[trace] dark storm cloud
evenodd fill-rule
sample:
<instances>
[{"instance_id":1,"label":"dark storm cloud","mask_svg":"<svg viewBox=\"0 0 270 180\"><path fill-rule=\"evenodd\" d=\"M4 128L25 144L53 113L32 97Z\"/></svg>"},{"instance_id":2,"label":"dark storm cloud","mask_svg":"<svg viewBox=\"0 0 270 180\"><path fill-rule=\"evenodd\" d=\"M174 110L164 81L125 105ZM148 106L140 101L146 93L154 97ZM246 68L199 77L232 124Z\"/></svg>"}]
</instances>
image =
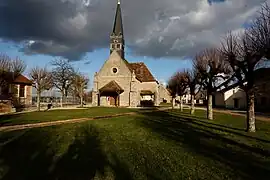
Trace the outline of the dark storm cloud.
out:
<instances>
[{"instance_id":1,"label":"dark storm cloud","mask_svg":"<svg viewBox=\"0 0 270 180\"><path fill-rule=\"evenodd\" d=\"M182 58L193 56L195 52L205 47L217 44L221 35L230 30L241 31L241 25L253 16L263 0L253 1L255 0L228 0L213 4L214 0L210 5L208 0L148 0L147 2L143 0L122 0L122 10L124 22L124 31L127 44L135 54L139 55L157 57L172 56ZM99 48L107 48L109 45L109 35L111 31L113 22L116 4L116 0L0 0L0 39L11 41L24 44L21 50L28 54L47 54L55 56L62 56L71 60L79 60L88 52L92 51Z\"/></svg>"}]
</instances>

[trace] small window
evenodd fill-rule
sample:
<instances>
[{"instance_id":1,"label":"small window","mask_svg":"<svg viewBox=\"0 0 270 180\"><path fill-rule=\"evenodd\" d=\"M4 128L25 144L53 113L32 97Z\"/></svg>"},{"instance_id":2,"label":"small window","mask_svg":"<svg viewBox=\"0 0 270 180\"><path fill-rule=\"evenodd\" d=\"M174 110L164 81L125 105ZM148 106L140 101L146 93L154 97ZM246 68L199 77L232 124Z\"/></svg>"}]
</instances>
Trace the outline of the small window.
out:
<instances>
[{"instance_id":1,"label":"small window","mask_svg":"<svg viewBox=\"0 0 270 180\"><path fill-rule=\"evenodd\" d=\"M19 97L25 97L25 85L20 85L19 90Z\"/></svg>"},{"instance_id":2,"label":"small window","mask_svg":"<svg viewBox=\"0 0 270 180\"><path fill-rule=\"evenodd\" d=\"M117 48L120 48L120 44L117 44Z\"/></svg>"},{"instance_id":3,"label":"small window","mask_svg":"<svg viewBox=\"0 0 270 180\"><path fill-rule=\"evenodd\" d=\"M112 69L113 73L117 73L117 68L114 68Z\"/></svg>"},{"instance_id":4,"label":"small window","mask_svg":"<svg viewBox=\"0 0 270 180\"><path fill-rule=\"evenodd\" d=\"M114 49L115 48L115 44L112 44L112 49Z\"/></svg>"}]
</instances>

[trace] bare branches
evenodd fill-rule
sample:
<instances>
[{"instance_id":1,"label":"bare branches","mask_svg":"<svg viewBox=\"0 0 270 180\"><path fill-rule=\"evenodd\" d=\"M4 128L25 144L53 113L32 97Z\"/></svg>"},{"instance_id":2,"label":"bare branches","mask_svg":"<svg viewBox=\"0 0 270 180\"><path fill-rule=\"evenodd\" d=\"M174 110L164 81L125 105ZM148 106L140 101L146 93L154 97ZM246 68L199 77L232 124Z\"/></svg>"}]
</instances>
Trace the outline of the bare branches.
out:
<instances>
[{"instance_id":1,"label":"bare branches","mask_svg":"<svg viewBox=\"0 0 270 180\"><path fill-rule=\"evenodd\" d=\"M36 89L38 93L41 93L42 91L51 89L53 86L53 82L52 73L50 72L45 68L33 67L35 68L32 68L29 75L30 75L31 79L33 82Z\"/></svg>"},{"instance_id":2,"label":"bare branches","mask_svg":"<svg viewBox=\"0 0 270 180\"><path fill-rule=\"evenodd\" d=\"M67 94L67 93L72 83L72 77L74 74L74 69L68 61L63 59L58 59L54 61L53 60L52 64L54 67L53 72L52 70L53 76L54 86L61 91L63 97L68 95Z\"/></svg>"},{"instance_id":3,"label":"bare branches","mask_svg":"<svg viewBox=\"0 0 270 180\"><path fill-rule=\"evenodd\" d=\"M184 72L176 72L170 79L168 83L168 88L170 89L171 93L171 94L174 98L176 95L180 95L181 96L185 94L186 92L186 91L188 84L188 75Z\"/></svg>"},{"instance_id":4,"label":"bare branches","mask_svg":"<svg viewBox=\"0 0 270 180\"><path fill-rule=\"evenodd\" d=\"M72 79L71 91L72 89L73 94L80 98L81 107L82 105L83 107L83 98L85 93L85 89L87 89L87 87L89 80L87 77L79 73L75 73Z\"/></svg>"},{"instance_id":5,"label":"bare branches","mask_svg":"<svg viewBox=\"0 0 270 180\"><path fill-rule=\"evenodd\" d=\"M245 90L247 99L247 131L252 132L256 132L255 123L255 111L254 113L255 99L255 73L256 67L263 57L270 58L270 9L267 3L262 7L258 17L254 20L250 27L246 29L244 34L241 36L237 36L230 33L227 36L225 40L222 44L221 52L226 60L230 65L234 72L240 86Z\"/></svg>"},{"instance_id":6,"label":"bare branches","mask_svg":"<svg viewBox=\"0 0 270 180\"><path fill-rule=\"evenodd\" d=\"M259 16L253 21L252 25L248 30L248 31L250 35L253 39L253 49L256 49L259 54L262 54L269 59L270 55L270 20L269 22L270 16L270 9L267 3L263 4L265 5L262 5L261 9L259 12Z\"/></svg>"},{"instance_id":7,"label":"bare branches","mask_svg":"<svg viewBox=\"0 0 270 180\"><path fill-rule=\"evenodd\" d=\"M225 85L224 80L226 83L228 79L232 72L232 70L229 65L224 59L224 58L218 49L214 48L210 48L212 49L206 49L200 53L196 55L194 63L194 67L199 75L197 76L201 78L201 82L205 89L210 93L211 93L217 90L220 86L220 84Z\"/></svg>"},{"instance_id":8,"label":"bare branches","mask_svg":"<svg viewBox=\"0 0 270 180\"><path fill-rule=\"evenodd\" d=\"M52 73L50 72L45 68L33 67L35 68L32 68L29 75L30 75L31 79L32 80L37 91L37 106L39 112L40 110L40 98L41 94L43 91L51 89L53 86L53 80Z\"/></svg>"},{"instance_id":9,"label":"bare branches","mask_svg":"<svg viewBox=\"0 0 270 180\"><path fill-rule=\"evenodd\" d=\"M10 83L21 74L23 73L26 67L25 63L21 60L19 58L13 59L8 56L4 54L0 54L0 86L4 86Z\"/></svg>"}]
</instances>

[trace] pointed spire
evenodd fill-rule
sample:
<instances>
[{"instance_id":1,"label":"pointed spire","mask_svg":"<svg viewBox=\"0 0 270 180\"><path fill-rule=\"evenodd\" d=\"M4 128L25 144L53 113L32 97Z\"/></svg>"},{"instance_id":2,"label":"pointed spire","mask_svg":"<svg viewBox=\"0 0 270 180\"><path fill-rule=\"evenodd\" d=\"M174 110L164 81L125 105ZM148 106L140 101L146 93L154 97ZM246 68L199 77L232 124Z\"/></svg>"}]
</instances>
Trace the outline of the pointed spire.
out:
<instances>
[{"instance_id":1,"label":"pointed spire","mask_svg":"<svg viewBox=\"0 0 270 180\"><path fill-rule=\"evenodd\" d=\"M115 35L123 35L123 27L122 18L121 11L120 0L117 0L117 7L116 11L114 24L113 28L113 32L111 32Z\"/></svg>"}]
</instances>

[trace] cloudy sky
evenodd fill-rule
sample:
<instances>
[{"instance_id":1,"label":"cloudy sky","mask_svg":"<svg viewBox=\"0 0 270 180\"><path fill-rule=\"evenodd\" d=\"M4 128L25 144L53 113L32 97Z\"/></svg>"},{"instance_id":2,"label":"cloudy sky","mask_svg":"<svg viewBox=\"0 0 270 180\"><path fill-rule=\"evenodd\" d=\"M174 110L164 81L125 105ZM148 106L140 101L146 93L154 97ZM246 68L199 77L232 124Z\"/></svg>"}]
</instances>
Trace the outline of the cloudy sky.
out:
<instances>
[{"instance_id":1,"label":"cloudy sky","mask_svg":"<svg viewBox=\"0 0 270 180\"><path fill-rule=\"evenodd\" d=\"M139 61L145 62L158 80L166 80L172 73L178 69L190 67L190 59L197 52L206 47L218 45L223 35L230 30L237 32L242 30L256 15L261 5L266 0L146 0L122 0L121 2L124 25L124 31L127 47L127 59L132 62ZM0 52L6 53L12 57L18 56L25 60L28 65L28 69L36 65L49 65L49 62L56 57L61 56L70 60L78 69L92 77L94 72L99 70L101 66L108 57L109 53L109 36L112 29L113 22L116 5L116 0L0 0Z\"/></svg>"}]
</instances>

